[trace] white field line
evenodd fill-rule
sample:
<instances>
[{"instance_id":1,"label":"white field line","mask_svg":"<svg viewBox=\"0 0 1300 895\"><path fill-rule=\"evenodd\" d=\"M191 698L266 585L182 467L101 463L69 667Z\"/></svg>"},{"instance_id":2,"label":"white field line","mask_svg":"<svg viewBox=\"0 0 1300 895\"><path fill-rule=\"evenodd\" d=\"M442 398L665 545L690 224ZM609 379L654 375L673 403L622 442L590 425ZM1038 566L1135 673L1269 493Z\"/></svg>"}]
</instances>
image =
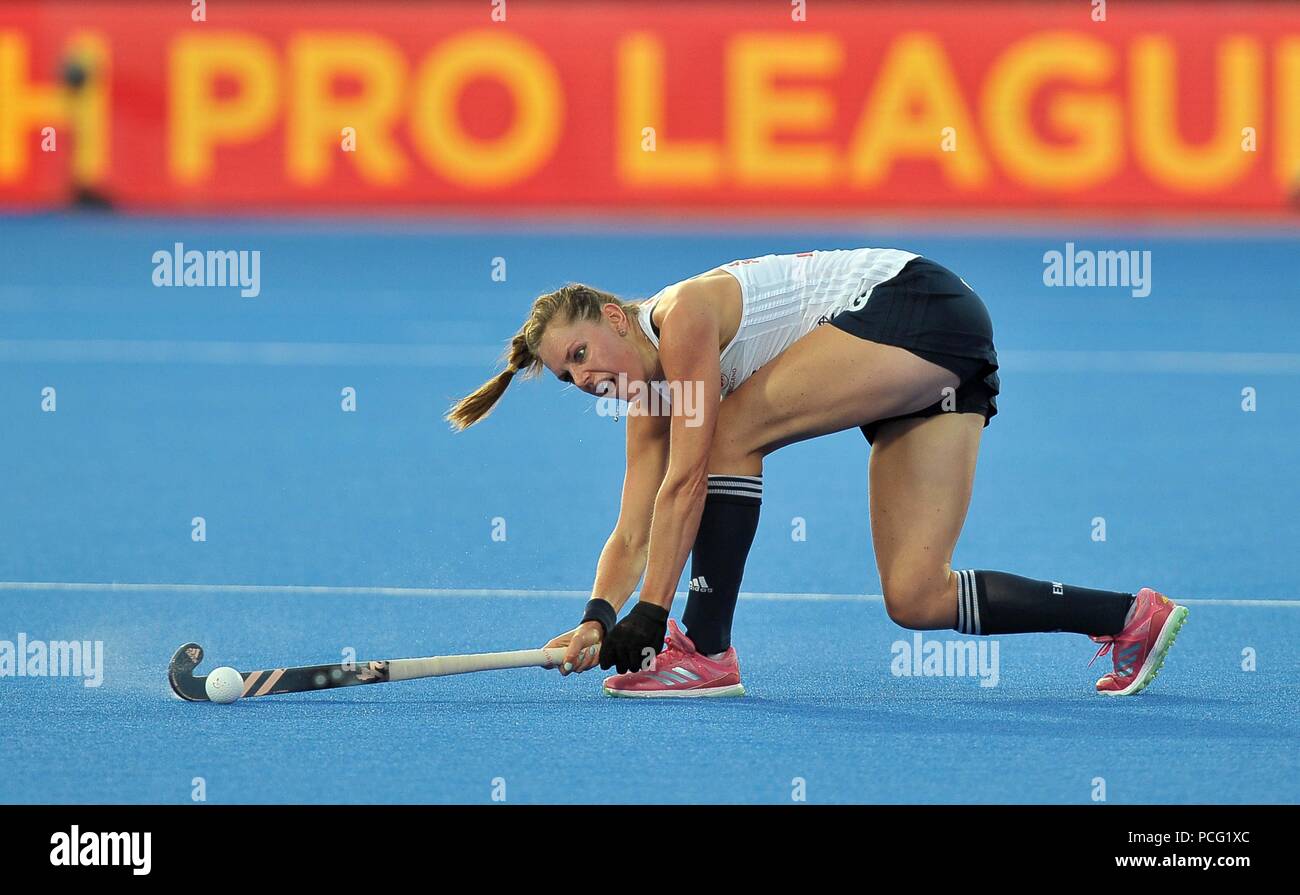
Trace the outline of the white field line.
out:
<instances>
[{"instance_id":1,"label":"white field line","mask_svg":"<svg viewBox=\"0 0 1300 895\"><path fill-rule=\"evenodd\" d=\"M591 595L587 590L480 588L440 588L306 585L253 585L201 583L45 582L0 581L0 591L112 593L173 593L270 595L293 596L329 595L342 596L392 596L426 598L582 598ZM878 594L801 593L797 592L741 592L742 599L778 602L881 602L884 598ZM1300 599L1177 598L1178 602L1186 604L1300 608ZM677 597L685 596L687 592L678 592Z\"/></svg>"},{"instance_id":2,"label":"white field line","mask_svg":"<svg viewBox=\"0 0 1300 895\"><path fill-rule=\"evenodd\" d=\"M147 340L0 340L0 363L117 363L283 366L471 367L492 365L501 353L502 345L440 345L421 343L262 342ZM1300 353L1274 352L1027 350L1002 350L998 357L1005 371L1042 372L1300 375Z\"/></svg>"}]
</instances>

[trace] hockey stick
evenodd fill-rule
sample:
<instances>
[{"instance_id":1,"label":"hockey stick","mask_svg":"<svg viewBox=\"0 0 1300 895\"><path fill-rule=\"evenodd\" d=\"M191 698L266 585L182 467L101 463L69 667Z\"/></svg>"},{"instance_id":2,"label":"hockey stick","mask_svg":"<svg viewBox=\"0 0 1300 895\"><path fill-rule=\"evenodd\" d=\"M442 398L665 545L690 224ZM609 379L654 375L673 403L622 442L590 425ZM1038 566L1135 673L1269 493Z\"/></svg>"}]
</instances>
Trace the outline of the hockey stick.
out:
<instances>
[{"instance_id":1,"label":"hockey stick","mask_svg":"<svg viewBox=\"0 0 1300 895\"><path fill-rule=\"evenodd\" d=\"M240 673L244 681L243 698L319 690L492 670L527 667L556 667L563 659L565 648L551 648L462 655L442 656L280 668ZM200 644L191 642L180 647L171 659L168 676L172 690L182 699L189 701L209 701L205 687L206 675L196 676L193 670L203 661L204 653Z\"/></svg>"}]
</instances>

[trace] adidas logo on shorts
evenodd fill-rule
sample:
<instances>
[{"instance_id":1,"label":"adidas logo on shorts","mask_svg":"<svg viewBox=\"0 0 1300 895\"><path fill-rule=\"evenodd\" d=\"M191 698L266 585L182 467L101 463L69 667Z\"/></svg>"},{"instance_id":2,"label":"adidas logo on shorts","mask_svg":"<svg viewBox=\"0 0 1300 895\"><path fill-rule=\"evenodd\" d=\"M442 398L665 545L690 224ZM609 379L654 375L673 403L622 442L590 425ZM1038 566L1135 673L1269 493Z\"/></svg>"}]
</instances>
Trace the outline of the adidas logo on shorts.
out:
<instances>
[{"instance_id":1,"label":"adidas logo on shorts","mask_svg":"<svg viewBox=\"0 0 1300 895\"><path fill-rule=\"evenodd\" d=\"M690 579L689 590L693 592L710 593L714 590L708 585L706 579L702 576Z\"/></svg>"}]
</instances>

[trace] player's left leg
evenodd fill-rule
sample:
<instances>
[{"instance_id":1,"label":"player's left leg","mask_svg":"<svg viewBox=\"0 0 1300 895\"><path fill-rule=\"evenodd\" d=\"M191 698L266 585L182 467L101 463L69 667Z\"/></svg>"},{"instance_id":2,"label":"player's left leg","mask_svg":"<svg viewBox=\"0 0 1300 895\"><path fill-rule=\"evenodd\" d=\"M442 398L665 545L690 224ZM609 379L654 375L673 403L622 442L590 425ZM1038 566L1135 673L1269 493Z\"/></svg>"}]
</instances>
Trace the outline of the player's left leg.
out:
<instances>
[{"instance_id":1,"label":"player's left leg","mask_svg":"<svg viewBox=\"0 0 1300 895\"><path fill-rule=\"evenodd\" d=\"M969 507L984 419L979 413L948 413L921 419L900 420L884 424L876 434L869 461L869 493L872 536L887 612L900 626L921 630L958 627L957 583L951 567L951 558Z\"/></svg>"},{"instance_id":2,"label":"player's left leg","mask_svg":"<svg viewBox=\"0 0 1300 895\"><path fill-rule=\"evenodd\" d=\"M913 629L953 628L968 635L1066 631L1086 634L1105 644L1098 656L1114 647L1116 669L1099 680L1096 689L1111 696L1139 692L1154 678L1188 611L1147 587L1136 595L1096 590L984 570L953 570L950 561L968 509L983 423L980 413L947 413L925 418L890 421L879 429L870 459L870 492L872 533L887 611L898 624Z\"/></svg>"}]
</instances>

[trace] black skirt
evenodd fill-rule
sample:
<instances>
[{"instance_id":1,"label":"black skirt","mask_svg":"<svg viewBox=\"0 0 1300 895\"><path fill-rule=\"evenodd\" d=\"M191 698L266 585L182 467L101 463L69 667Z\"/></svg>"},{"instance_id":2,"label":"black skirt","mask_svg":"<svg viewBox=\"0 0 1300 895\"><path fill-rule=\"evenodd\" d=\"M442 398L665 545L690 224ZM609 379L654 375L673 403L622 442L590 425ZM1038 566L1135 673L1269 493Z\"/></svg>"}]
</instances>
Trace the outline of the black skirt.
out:
<instances>
[{"instance_id":1,"label":"black skirt","mask_svg":"<svg viewBox=\"0 0 1300 895\"><path fill-rule=\"evenodd\" d=\"M956 374L960 381L954 402L945 407L943 400L916 412L874 421L860 428L871 443L879 427L894 420L926 417L945 412L982 413L986 424L997 412L995 399L999 391L998 365L990 317L982 300L960 277L933 261L918 257L908 262L894 278L875 286L862 308L842 310L827 320L830 324L860 338L905 349Z\"/></svg>"}]
</instances>

